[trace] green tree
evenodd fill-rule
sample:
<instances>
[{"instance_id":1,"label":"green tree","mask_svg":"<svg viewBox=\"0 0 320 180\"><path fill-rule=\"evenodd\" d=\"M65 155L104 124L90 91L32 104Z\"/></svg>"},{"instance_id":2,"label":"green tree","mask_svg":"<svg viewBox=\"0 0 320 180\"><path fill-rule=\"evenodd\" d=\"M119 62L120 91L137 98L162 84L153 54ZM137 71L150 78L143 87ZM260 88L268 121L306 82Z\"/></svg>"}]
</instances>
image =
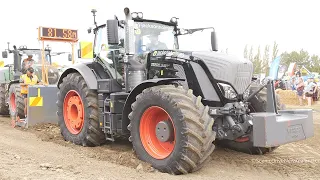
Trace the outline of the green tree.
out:
<instances>
[{"instance_id":1,"label":"green tree","mask_svg":"<svg viewBox=\"0 0 320 180\"><path fill-rule=\"evenodd\" d=\"M274 41L273 49L272 56L272 60L273 60L277 57L279 49L278 48L278 44Z\"/></svg>"},{"instance_id":2,"label":"green tree","mask_svg":"<svg viewBox=\"0 0 320 180\"><path fill-rule=\"evenodd\" d=\"M244 58L247 59L248 57L248 53L247 44L244 49Z\"/></svg>"},{"instance_id":3,"label":"green tree","mask_svg":"<svg viewBox=\"0 0 320 180\"><path fill-rule=\"evenodd\" d=\"M257 74L261 73L262 71L262 64L260 51L260 47L259 45L257 52L257 53L254 57L253 61L254 73Z\"/></svg>"},{"instance_id":4,"label":"green tree","mask_svg":"<svg viewBox=\"0 0 320 180\"><path fill-rule=\"evenodd\" d=\"M317 55L312 55L310 59L309 71L314 72L320 73L320 57Z\"/></svg>"},{"instance_id":5,"label":"green tree","mask_svg":"<svg viewBox=\"0 0 320 180\"><path fill-rule=\"evenodd\" d=\"M249 60L252 61L253 61L253 46L251 46L249 54Z\"/></svg>"},{"instance_id":6,"label":"green tree","mask_svg":"<svg viewBox=\"0 0 320 180\"><path fill-rule=\"evenodd\" d=\"M281 64L286 65L287 67L291 64L289 63L296 63L300 66L303 65L308 68L310 65L310 60L309 62L310 57L308 52L301 49L300 52L295 51L289 52L291 53L286 52L282 53L281 56Z\"/></svg>"},{"instance_id":7,"label":"green tree","mask_svg":"<svg viewBox=\"0 0 320 180\"><path fill-rule=\"evenodd\" d=\"M262 72L267 73L269 68L269 45L266 45L265 48L263 57L262 62Z\"/></svg>"}]
</instances>

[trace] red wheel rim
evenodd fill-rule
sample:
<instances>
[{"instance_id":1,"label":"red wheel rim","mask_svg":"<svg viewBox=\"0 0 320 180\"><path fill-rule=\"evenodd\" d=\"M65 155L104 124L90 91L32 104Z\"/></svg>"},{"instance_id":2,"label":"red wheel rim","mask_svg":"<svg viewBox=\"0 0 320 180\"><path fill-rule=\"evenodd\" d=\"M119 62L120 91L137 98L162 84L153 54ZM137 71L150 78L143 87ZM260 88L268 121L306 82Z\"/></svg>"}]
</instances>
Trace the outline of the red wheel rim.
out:
<instances>
[{"instance_id":1,"label":"red wheel rim","mask_svg":"<svg viewBox=\"0 0 320 180\"><path fill-rule=\"evenodd\" d=\"M80 133L83 127L84 123L84 108L82 100L80 96L76 91L72 90L70 90L66 95L64 100L63 109L64 119L66 126L70 133L75 134L75 135Z\"/></svg>"},{"instance_id":2,"label":"red wheel rim","mask_svg":"<svg viewBox=\"0 0 320 180\"><path fill-rule=\"evenodd\" d=\"M10 97L10 105L13 112L17 111L16 110L16 102L15 93L12 93Z\"/></svg>"},{"instance_id":3,"label":"red wheel rim","mask_svg":"<svg viewBox=\"0 0 320 180\"><path fill-rule=\"evenodd\" d=\"M237 142L243 143L241 142L246 142L250 140L249 137L240 137L235 140Z\"/></svg>"},{"instance_id":4,"label":"red wheel rim","mask_svg":"<svg viewBox=\"0 0 320 180\"><path fill-rule=\"evenodd\" d=\"M143 114L141 118L140 125L140 138L145 150L154 158L157 159L164 159L170 155L173 151L175 146L175 129L174 124L171 118L167 112L162 108L157 106L152 106L147 109ZM164 120L169 120L173 127L173 140L168 142L163 142L159 141L156 135L156 126L159 122Z\"/></svg>"}]
</instances>

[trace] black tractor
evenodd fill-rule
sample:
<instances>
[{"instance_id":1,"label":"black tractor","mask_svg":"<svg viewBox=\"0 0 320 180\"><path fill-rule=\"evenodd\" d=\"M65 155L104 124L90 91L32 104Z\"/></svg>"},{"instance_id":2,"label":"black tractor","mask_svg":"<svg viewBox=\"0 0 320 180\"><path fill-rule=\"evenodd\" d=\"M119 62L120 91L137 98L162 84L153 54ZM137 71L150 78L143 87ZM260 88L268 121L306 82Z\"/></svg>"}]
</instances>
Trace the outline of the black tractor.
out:
<instances>
[{"instance_id":1,"label":"black tractor","mask_svg":"<svg viewBox=\"0 0 320 180\"><path fill-rule=\"evenodd\" d=\"M120 20L116 17L93 29L95 35L94 44L94 58L93 62L77 64L70 67L63 72L58 83L57 103L60 129L64 139L78 145L87 146L96 146L125 137L133 144L133 149L139 159L149 163L158 170L172 174L185 174L199 170L210 157L216 145L220 145L251 154L264 154L272 151L280 145L301 140L313 136L312 114L309 110L287 111L278 109L272 80L267 80L263 85L251 87L253 68L253 64L248 60L231 56L217 52L216 38L214 28L183 29L178 27L177 18L173 18L168 22L144 19L142 13L131 13L129 9L124 8L126 20ZM206 29L212 30L211 35L212 51L204 52L179 50L178 38ZM97 10L92 10L94 17ZM262 91L268 92L261 96ZM305 130L300 132L300 126Z\"/></svg>"}]
</instances>

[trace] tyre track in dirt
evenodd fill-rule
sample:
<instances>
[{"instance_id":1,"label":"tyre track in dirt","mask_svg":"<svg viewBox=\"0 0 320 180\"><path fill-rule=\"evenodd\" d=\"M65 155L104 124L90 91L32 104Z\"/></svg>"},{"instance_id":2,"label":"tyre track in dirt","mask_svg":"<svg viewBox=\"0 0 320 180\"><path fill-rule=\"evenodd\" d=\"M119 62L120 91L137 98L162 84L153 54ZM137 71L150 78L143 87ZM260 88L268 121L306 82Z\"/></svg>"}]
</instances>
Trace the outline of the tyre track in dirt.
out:
<instances>
[{"instance_id":1,"label":"tyre track in dirt","mask_svg":"<svg viewBox=\"0 0 320 180\"><path fill-rule=\"evenodd\" d=\"M234 176L228 173L233 172L239 175L239 179L254 179L253 177L262 177L258 179L320 179L320 125L316 124L320 122L320 113L315 112L314 114L315 124L315 137L306 140L281 146L271 153L262 156L256 155L250 155L230 150L217 147L211 156L212 160L205 165L199 172L195 172L190 176L198 175L202 177L211 179L213 174L221 173L227 178L234 179ZM67 142L63 139L57 126L53 125L41 125L25 130L17 127L15 130L28 131L35 134L40 139L43 141L50 142L77 150L84 156L121 165L135 169L139 164L143 164L144 170L146 172L150 172L154 169L138 160L133 153L131 144L126 140L109 143L100 147L90 148L77 146ZM0 120L0 124L4 124L10 126L9 120Z\"/></svg>"}]
</instances>

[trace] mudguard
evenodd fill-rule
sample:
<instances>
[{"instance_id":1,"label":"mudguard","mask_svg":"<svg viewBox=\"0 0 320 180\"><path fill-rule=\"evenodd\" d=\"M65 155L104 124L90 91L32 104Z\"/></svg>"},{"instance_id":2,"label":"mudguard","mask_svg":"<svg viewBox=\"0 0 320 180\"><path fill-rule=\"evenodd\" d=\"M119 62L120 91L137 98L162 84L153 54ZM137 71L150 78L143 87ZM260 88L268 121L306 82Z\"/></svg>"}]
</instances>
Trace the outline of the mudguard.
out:
<instances>
[{"instance_id":1,"label":"mudguard","mask_svg":"<svg viewBox=\"0 0 320 180\"><path fill-rule=\"evenodd\" d=\"M64 71L61 75L58 82L57 86L59 89L59 86L62 82L63 78L67 76L67 75L71 73L76 72L80 73L85 80L90 90L91 89L96 90L97 88L97 78L95 74L93 72L86 64L89 64L87 63L78 63L80 64L71 65L73 66L69 67L66 69Z\"/></svg>"},{"instance_id":2,"label":"mudguard","mask_svg":"<svg viewBox=\"0 0 320 180\"><path fill-rule=\"evenodd\" d=\"M145 89L153 86L162 84L166 84L170 83L174 81L185 81L185 79L177 78L158 78L154 79L151 79L144 81L140 84L138 85L131 91L126 100L125 107L124 105L122 116L122 130L124 131L123 134L127 134L130 132L126 129L129 124L130 119L129 121L128 115L131 111L131 104L136 100L135 97Z\"/></svg>"}]
</instances>

